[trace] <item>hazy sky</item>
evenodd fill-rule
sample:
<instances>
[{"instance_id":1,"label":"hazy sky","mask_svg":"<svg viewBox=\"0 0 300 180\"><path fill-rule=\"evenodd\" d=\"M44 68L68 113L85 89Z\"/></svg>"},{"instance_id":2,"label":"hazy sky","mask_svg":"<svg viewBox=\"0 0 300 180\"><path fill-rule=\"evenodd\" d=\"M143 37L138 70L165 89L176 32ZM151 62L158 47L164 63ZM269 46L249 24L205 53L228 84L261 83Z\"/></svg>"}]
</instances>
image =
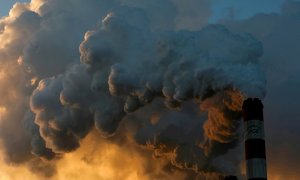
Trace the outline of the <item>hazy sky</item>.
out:
<instances>
[{"instance_id":1,"label":"hazy sky","mask_svg":"<svg viewBox=\"0 0 300 180\"><path fill-rule=\"evenodd\" d=\"M251 1L245 0L213 0L213 6L212 4L213 13L212 17L210 19L211 22L216 22L216 20L220 19L225 16L232 15L236 18L239 19L244 19L253 15L253 14L260 13L264 13L279 12L280 10L280 5L285 1L283 0L250 0Z\"/></svg>"},{"instance_id":2,"label":"hazy sky","mask_svg":"<svg viewBox=\"0 0 300 180\"><path fill-rule=\"evenodd\" d=\"M29 0L1 0L0 3L0 15L1 17L7 15L9 11L13 5L14 4L17 2L29 2Z\"/></svg>"},{"instance_id":3,"label":"hazy sky","mask_svg":"<svg viewBox=\"0 0 300 180\"><path fill-rule=\"evenodd\" d=\"M210 17L210 22L215 22L219 19L223 17L232 13L234 14L237 19L241 19L246 18L256 13L262 12L266 13L275 12L279 12L280 8L280 5L285 1L283 0L272 0L272 3L270 3L270 0L253 0L249 1L245 0L212 0L212 4L213 14L211 18ZM29 2L29 0L1 0L0 9L0 16L6 16L13 4L17 2Z\"/></svg>"}]
</instances>

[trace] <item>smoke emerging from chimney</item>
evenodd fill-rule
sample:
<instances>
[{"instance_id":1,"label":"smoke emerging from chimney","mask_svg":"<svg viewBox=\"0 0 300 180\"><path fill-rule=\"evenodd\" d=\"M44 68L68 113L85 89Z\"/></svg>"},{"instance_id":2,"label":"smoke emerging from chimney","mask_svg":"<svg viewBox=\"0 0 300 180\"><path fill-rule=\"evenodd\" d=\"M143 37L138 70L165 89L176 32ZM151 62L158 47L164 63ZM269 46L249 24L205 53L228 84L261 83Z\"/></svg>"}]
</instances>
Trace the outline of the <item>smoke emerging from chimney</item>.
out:
<instances>
[{"instance_id":1,"label":"smoke emerging from chimney","mask_svg":"<svg viewBox=\"0 0 300 180\"><path fill-rule=\"evenodd\" d=\"M202 176L217 177L223 174L238 173L239 162L228 162L231 167L224 168L222 162L228 161L228 152L240 142L240 123L242 103L246 96L265 97L265 79L258 60L263 52L261 43L248 34L239 34L231 32L221 25L210 25L198 30L178 29L180 23L174 24L181 16L176 6L177 1L164 0L161 7L166 11L159 12L165 18L158 22L154 11L149 11L157 5L146 2L125 1L119 2L102 0L82 2L78 0L60 1L42 1L34 0L30 3L15 5L9 16L0 20L0 72L1 95L3 99L0 105L5 111L0 122L2 144L6 157L6 161L17 163L27 163L34 172L44 169L44 175L51 176L56 174L55 163L80 147L86 136L96 129L101 135L96 138L130 149L134 153L143 154L152 161L165 160L163 172L170 173L170 168Z\"/></svg>"}]
</instances>

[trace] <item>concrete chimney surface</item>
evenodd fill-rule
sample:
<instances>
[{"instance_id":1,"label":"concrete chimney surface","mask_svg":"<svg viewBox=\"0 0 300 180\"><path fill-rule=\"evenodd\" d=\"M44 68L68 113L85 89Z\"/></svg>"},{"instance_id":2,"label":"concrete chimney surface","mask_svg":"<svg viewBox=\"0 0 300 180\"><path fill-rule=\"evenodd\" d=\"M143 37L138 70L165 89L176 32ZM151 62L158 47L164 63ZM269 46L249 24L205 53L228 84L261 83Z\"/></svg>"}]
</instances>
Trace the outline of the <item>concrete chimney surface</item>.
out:
<instances>
[{"instance_id":1,"label":"concrete chimney surface","mask_svg":"<svg viewBox=\"0 0 300 180\"><path fill-rule=\"evenodd\" d=\"M248 180L267 180L266 156L265 144L264 135L264 130L263 105L261 101L257 98L250 98L245 100L242 108L243 108L244 127L245 133L245 145L246 171Z\"/></svg>"}]
</instances>

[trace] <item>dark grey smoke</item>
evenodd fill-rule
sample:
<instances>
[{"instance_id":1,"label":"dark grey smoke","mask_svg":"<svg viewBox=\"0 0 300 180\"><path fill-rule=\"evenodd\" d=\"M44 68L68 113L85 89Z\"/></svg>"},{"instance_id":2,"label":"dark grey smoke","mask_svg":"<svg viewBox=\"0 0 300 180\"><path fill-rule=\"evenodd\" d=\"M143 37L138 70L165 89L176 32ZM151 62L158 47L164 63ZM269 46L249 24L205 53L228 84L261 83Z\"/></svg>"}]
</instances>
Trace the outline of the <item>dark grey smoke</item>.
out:
<instances>
[{"instance_id":1,"label":"dark grey smoke","mask_svg":"<svg viewBox=\"0 0 300 180\"><path fill-rule=\"evenodd\" d=\"M35 122L39 127L46 146L56 153L69 152L79 147L79 142L89 131L94 123L104 137L113 136L123 118L128 114L134 113L137 109L152 103L156 98L164 98L166 105L177 112L162 113L155 108L147 108L151 114L159 113L158 123L152 124L146 121L134 135L137 143L143 146L147 146L154 151L155 156L169 158L172 164L183 169L191 169L197 172L221 172L211 162L214 158L225 153L239 141L238 129L240 116L240 107L243 97L249 95L264 96L264 80L258 65L258 57L262 55L261 44L249 35L245 34L238 35L230 32L222 26L216 25L207 27L200 31L186 31L157 33L134 25L138 22L127 21L126 16L117 16L119 11L108 14L102 21L102 25L98 30L87 32L84 40L80 46L82 64L74 66L62 75L42 80L31 96L31 110L36 114ZM195 100L189 104L190 108L181 103L188 100ZM242 71L245 76L238 76ZM248 88L250 82L252 89ZM200 105L202 111L198 110Z\"/></svg>"},{"instance_id":2,"label":"dark grey smoke","mask_svg":"<svg viewBox=\"0 0 300 180\"><path fill-rule=\"evenodd\" d=\"M300 76L299 69L300 65L299 60L300 55L299 51L300 33L300 23L299 19L300 15L300 2L296 1L286 1L283 5L280 13L266 14L257 14L250 18L243 21L225 20L220 22L235 31L242 32L247 32L252 34L257 38L261 40L264 45L264 55L262 56L263 68L266 73L268 94L264 100L265 123L267 150L267 156L269 172L275 176L279 171L281 175L277 178L297 179L300 175L296 169L299 169L299 154L299 118L299 106Z\"/></svg>"},{"instance_id":3,"label":"dark grey smoke","mask_svg":"<svg viewBox=\"0 0 300 180\"><path fill-rule=\"evenodd\" d=\"M14 7L15 14L0 21L0 34L11 40L0 47L0 64L8 67L4 72L11 72L11 76L5 76L1 83L5 88L0 93L4 98L1 104L7 111L1 122L1 137L8 161L19 163L33 161L39 162L32 169L42 171L46 177L55 172L55 161L80 147L81 141L95 128L106 138L113 143L119 144L120 135L134 146L148 149L155 157L168 159L171 165L184 171L189 170L212 179L228 173L239 173L239 160L235 159L234 149L240 141L240 112L243 99L248 96L264 97L266 92L264 74L260 65L260 58L263 53L262 44L249 34L232 32L221 25L210 25L199 30L205 23L211 11L207 7L203 17L193 16L186 11L196 3L205 7L209 5L208 1L189 1L183 6L181 2L175 0L153 1L103 1L90 0L86 1L74 0L56 1L43 1L37 10L27 4L20 4ZM19 87L12 94L9 89L15 89L13 80L18 81ZM224 168L221 162L228 162L229 167ZM37 5L39 1L33 1L31 5ZM200 23L194 26L194 22Z\"/></svg>"}]
</instances>

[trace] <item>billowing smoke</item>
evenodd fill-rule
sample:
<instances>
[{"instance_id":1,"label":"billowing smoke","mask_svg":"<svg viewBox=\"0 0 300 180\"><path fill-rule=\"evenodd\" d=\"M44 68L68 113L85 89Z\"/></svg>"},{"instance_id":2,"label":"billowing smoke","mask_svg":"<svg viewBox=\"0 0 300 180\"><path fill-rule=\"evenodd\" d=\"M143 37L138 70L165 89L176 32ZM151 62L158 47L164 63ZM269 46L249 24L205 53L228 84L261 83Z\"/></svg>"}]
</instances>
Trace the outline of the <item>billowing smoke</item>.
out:
<instances>
[{"instance_id":1,"label":"billowing smoke","mask_svg":"<svg viewBox=\"0 0 300 180\"><path fill-rule=\"evenodd\" d=\"M300 65L299 59L300 55L299 49L300 35L300 1L288 1L282 4L280 13L267 14L263 13L257 14L243 21L236 21L232 19L225 19L220 22L235 31L252 33L256 37L260 39L264 45L264 54L261 59L266 73L268 93L264 100L265 125L267 149L268 169L269 179L279 180L282 179L299 179L300 173L296 170L300 168L299 159L299 140L300 136L299 131L299 116L300 114L299 109L300 73L299 69Z\"/></svg>"},{"instance_id":2,"label":"billowing smoke","mask_svg":"<svg viewBox=\"0 0 300 180\"><path fill-rule=\"evenodd\" d=\"M60 172L55 167L70 153L85 148L83 143L88 135L93 136L98 148L114 148L107 144L116 145L136 154L151 162L142 174L148 174L147 178L171 178L172 174L183 174L180 179L199 178L215 179L230 173L239 174L239 159L234 152L241 140L240 113L243 100L246 96L265 97L265 81L259 60L263 52L261 43L249 34L232 32L221 25L210 25L198 30L200 26L206 24L204 18L191 18L191 23L185 20L190 16L185 9L194 4L193 0L181 7L180 2L175 0L153 1L126 1L92 0L84 1L76 0L58 1L34 0L30 3L16 4L8 16L0 20L0 62L1 106L0 135L6 161L12 163L25 163L34 172L50 177ZM158 173L154 162L162 159L165 163L160 163L161 169ZM105 151L97 151L100 155L106 156ZM202 5L208 5L208 1L203 1ZM152 9L161 9L158 13ZM192 22L198 22L195 27Z\"/></svg>"}]
</instances>

